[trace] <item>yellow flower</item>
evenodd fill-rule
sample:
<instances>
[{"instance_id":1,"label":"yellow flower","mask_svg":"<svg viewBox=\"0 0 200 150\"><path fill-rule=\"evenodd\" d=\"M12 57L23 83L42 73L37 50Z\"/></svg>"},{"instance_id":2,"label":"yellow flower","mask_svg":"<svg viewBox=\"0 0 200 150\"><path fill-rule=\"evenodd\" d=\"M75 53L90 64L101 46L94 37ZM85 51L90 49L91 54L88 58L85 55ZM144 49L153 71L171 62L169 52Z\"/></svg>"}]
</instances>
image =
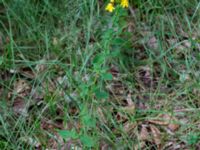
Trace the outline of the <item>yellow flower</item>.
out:
<instances>
[{"instance_id":1,"label":"yellow flower","mask_svg":"<svg viewBox=\"0 0 200 150\"><path fill-rule=\"evenodd\" d=\"M114 0L110 0L111 3L114 3Z\"/></svg>"},{"instance_id":2,"label":"yellow flower","mask_svg":"<svg viewBox=\"0 0 200 150\"><path fill-rule=\"evenodd\" d=\"M110 12L113 12L114 8L115 10L113 3L108 3L108 4L105 9L106 10Z\"/></svg>"},{"instance_id":3,"label":"yellow flower","mask_svg":"<svg viewBox=\"0 0 200 150\"><path fill-rule=\"evenodd\" d=\"M129 3L128 0L121 0L121 4L120 4L123 8L128 7Z\"/></svg>"}]
</instances>

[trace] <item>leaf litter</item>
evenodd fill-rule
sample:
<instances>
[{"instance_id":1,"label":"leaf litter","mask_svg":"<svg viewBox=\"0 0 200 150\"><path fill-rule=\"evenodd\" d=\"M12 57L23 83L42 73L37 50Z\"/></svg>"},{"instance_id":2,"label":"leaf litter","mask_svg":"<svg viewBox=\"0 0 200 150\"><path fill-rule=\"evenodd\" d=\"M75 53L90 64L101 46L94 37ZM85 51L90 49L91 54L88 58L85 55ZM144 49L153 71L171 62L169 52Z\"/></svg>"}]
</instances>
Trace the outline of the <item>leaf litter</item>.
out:
<instances>
[{"instance_id":1,"label":"leaf litter","mask_svg":"<svg viewBox=\"0 0 200 150\"><path fill-rule=\"evenodd\" d=\"M179 118L166 113L152 118L145 118L139 121L131 121L130 117L135 116L138 110L146 110L155 109L148 106L149 97L143 97L142 93L145 93L147 89L155 88L157 84L158 77L154 75L150 66L139 66L135 76L137 79L138 84L140 88L137 89L137 93L139 101L145 100L137 105L135 101L132 97L136 94L135 91L130 91L130 89L122 82L124 78L117 67L113 65L110 70L110 72L114 79L108 82L107 89L111 95L111 98L109 99L110 103L114 104L119 107L117 110L115 106L111 105L109 109L99 106L97 110L97 113L100 120L109 127L114 128L107 119L106 111L111 111L113 115L113 118L116 118L117 122L123 126L124 130L127 134L132 134L137 135L137 132L139 132L138 139L139 137L140 147L145 148L149 143L153 145L159 149L175 150L176 149L184 149L185 145L184 143L180 143L177 139L171 140L172 135L168 135L168 139L163 138L163 135L168 134L164 131L169 130L173 133L177 131L181 126L178 122L180 121ZM21 114L27 116L28 112L28 108L27 101L24 97L28 98L31 94L34 99L44 100L45 94L44 89L47 89L52 95L56 93L62 97L67 97L63 89L58 89L58 85L57 82L67 87L66 80L69 80L64 76L58 76L57 79L49 79L42 81L41 85L42 89L42 93L38 92L37 89L33 89L26 78L33 80L43 73L47 70L46 60L41 60L37 66L34 69L22 68L18 71L19 70L10 70L10 73L14 74L18 73L23 75L23 79L20 79L14 83L13 87L13 91L9 93L9 99L14 97L13 108L16 113ZM70 140L66 143L56 134L55 129L66 129L61 122L56 122L51 120L51 118L47 118L43 117L42 119L41 128L44 130L49 130L55 136L48 141L50 144L48 149L57 149L59 143L54 139L59 139L58 141L63 144L61 149L68 149L73 147L77 149L82 149L75 144L80 142L77 142ZM144 43L151 49L158 49L158 40L156 36L150 36L148 40ZM176 48L177 53L181 52L181 51L190 47L191 43L186 39L181 45ZM37 141L29 137L25 137L24 141L30 145L34 145L38 148L40 144ZM136 55L137 60L142 60L146 59L143 49L138 49L140 55ZM79 113L76 108L70 108L70 114L74 115ZM75 125L69 123L67 129L75 127L81 128L80 124L78 123ZM172 45L178 41L175 39L168 39L169 45ZM82 79L85 83L90 79L87 73ZM108 149L109 144L103 143L102 149ZM189 77L188 73L186 73L186 77L179 79L188 81ZM58 42L57 39L53 37L53 44L57 46ZM77 93L72 93L73 97L78 97ZM128 32L133 32L134 29L130 28ZM197 88L193 93L198 93ZM0 96L1 94L1 87L0 89ZM116 134L117 137L121 135Z\"/></svg>"},{"instance_id":2,"label":"leaf litter","mask_svg":"<svg viewBox=\"0 0 200 150\"><path fill-rule=\"evenodd\" d=\"M130 91L127 85L121 82L126 77L122 74L116 66L112 65L110 71L113 77L113 80L109 80L107 85L107 89L111 96L109 99L110 103L109 110L111 112L117 123L122 125L125 132L127 134L134 137L139 132L138 137L140 141L140 145L145 147L146 143L150 143L158 148L161 148L163 143L162 134L163 136L165 130L160 129L165 128L172 132L176 132L180 127L178 123L178 119L168 114L160 115L154 118L149 119L145 119L141 121L131 121L130 117L136 115L138 109L147 110L151 108L146 106L148 102L148 98L144 98L141 94L142 89L144 91L153 85L155 86L156 79L153 77L151 69L149 66L143 66L139 67L136 77L138 78L138 84L143 84L141 89L137 89L140 99L146 99L143 104L137 105L133 99L134 93L136 91ZM36 105L39 101L43 101L46 95L45 90L48 90L51 94L55 94L65 98L65 94L64 89L69 86L67 77L59 73L55 79L47 78L41 83L40 89L36 88L31 85L30 80L35 80L48 69L45 64L45 60L41 60L39 64L33 69L28 68L24 67L17 70L11 71L12 74L21 74L20 78L13 83L13 90L8 95L9 99L14 98L13 107L14 112L19 115L22 115L26 117L29 115L29 109L32 105ZM49 139L50 144L49 147L57 149L58 145L58 141L54 140L60 138L56 133L55 129L67 129L64 126L63 121L59 122L54 121L49 118L41 117L41 129L51 132L55 137ZM97 107L97 113L100 121L107 125L108 127L113 128L113 134L116 134L116 136L120 136L108 119L106 113L108 110L101 106ZM67 147L77 147L77 141L68 140L67 144L60 140L60 142L64 150ZM40 144L30 137L27 137L24 141L30 145L34 145L38 148ZM75 125L79 130L82 126L77 121L76 125L73 123L68 123L68 127L72 129ZM80 112L75 108L70 108L69 113L76 116ZM87 74L81 79L85 82L89 81L89 77ZM73 93L75 94L70 94L74 97L78 97L77 93ZM109 144L104 144L103 148L109 147ZM116 105L118 109L112 105L112 103ZM137 130L140 126L141 130ZM152 41L156 41L153 38ZM70 100L68 103L72 102Z\"/></svg>"}]
</instances>

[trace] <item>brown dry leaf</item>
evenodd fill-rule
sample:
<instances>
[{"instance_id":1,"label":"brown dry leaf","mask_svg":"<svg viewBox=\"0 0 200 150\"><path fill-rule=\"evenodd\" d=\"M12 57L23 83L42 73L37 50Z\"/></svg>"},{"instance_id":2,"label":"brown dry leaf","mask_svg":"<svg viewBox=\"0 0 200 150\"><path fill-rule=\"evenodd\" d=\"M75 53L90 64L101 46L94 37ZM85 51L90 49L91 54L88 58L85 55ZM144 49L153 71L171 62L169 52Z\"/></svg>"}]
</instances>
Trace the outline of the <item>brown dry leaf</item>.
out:
<instances>
[{"instance_id":1,"label":"brown dry leaf","mask_svg":"<svg viewBox=\"0 0 200 150\"><path fill-rule=\"evenodd\" d=\"M128 104L128 106L130 106L134 105L134 104L131 97L131 93L129 93L126 99Z\"/></svg>"},{"instance_id":2,"label":"brown dry leaf","mask_svg":"<svg viewBox=\"0 0 200 150\"><path fill-rule=\"evenodd\" d=\"M133 33L134 31L135 26L134 23L130 22L128 24L127 30L128 28L128 32Z\"/></svg>"},{"instance_id":3,"label":"brown dry leaf","mask_svg":"<svg viewBox=\"0 0 200 150\"><path fill-rule=\"evenodd\" d=\"M152 86L154 82L153 81L151 70L150 66L146 65L148 66L143 66L139 67L137 72L136 76L140 82L141 80L142 82L145 86L150 87Z\"/></svg>"},{"instance_id":4,"label":"brown dry leaf","mask_svg":"<svg viewBox=\"0 0 200 150\"><path fill-rule=\"evenodd\" d=\"M49 92L54 93L56 90L56 83L55 83L50 79L47 81L42 82L42 86L44 89L48 89Z\"/></svg>"},{"instance_id":5,"label":"brown dry leaf","mask_svg":"<svg viewBox=\"0 0 200 150\"><path fill-rule=\"evenodd\" d=\"M172 46L176 44L177 42L178 44L178 39L174 38L169 38L171 39L167 39L167 41L171 47Z\"/></svg>"},{"instance_id":6,"label":"brown dry leaf","mask_svg":"<svg viewBox=\"0 0 200 150\"><path fill-rule=\"evenodd\" d=\"M43 91L38 88L34 88L32 89L30 94L33 99L36 100L37 104L39 102L44 98L45 94Z\"/></svg>"},{"instance_id":7,"label":"brown dry leaf","mask_svg":"<svg viewBox=\"0 0 200 150\"><path fill-rule=\"evenodd\" d=\"M39 142L35 139L31 137L22 137L21 136L20 141L25 143L32 147L36 147L34 148L37 149L41 148L41 143Z\"/></svg>"},{"instance_id":8,"label":"brown dry leaf","mask_svg":"<svg viewBox=\"0 0 200 150\"><path fill-rule=\"evenodd\" d=\"M148 120L148 122L153 124L166 126L166 124L167 126L169 122L166 121L162 119L163 120L157 119L153 119L155 120Z\"/></svg>"},{"instance_id":9,"label":"brown dry leaf","mask_svg":"<svg viewBox=\"0 0 200 150\"><path fill-rule=\"evenodd\" d=\"M124 127L124 131L128 133L134 129L137 125L136 123L132 123L126 122L128 123L125 123Z\"/></svg>"},{"instance_id":10,"label":"brown dry leaf","mask_svg":"<svg viewBox=\"0 0 200 150\"><path fill-rule=\"evenodd\" d=\"M59 146L59 143L63 143L63 141L61 137L57 135L55 135L51 137L48 141L46 150L57 150Z\"/></svg>"},{"instance_id":11,"label":"brown dry leaf","mask_svg":"<svg viewBox=\"0 0 200 150\"><path fill-rule=\"evenodd\" d=\"M40 73L45 71L47 67L46 65L46 61L47 60L43 59L42 60L41 59L37 65L36 65L35 69L37 73Z\"/></svg>"},{"instance_id":12,"label":"brown dry leaf","mask_svg":"<svg viewBox=\"0 0 200 150\"><path fill-rule=\"evenodd\" d=\"M159 129L155 126L153 125L148 126L150 127L151 133L154 141L157 146L159 146L161 143L161 134Z\"/></svg>"},{"instance_id":13,"label":"brown dry leaf","mask_svg":"<svg viewBox=\"0 0 200 150\"><path fill-rule=\"evenodd\" d=\"M14 83L14 93L18 94L22 94L23 97L25 95L23 94L28 94L23 92L25 92L29 91L31 88L26 80L20 79L18 80Z\"/></svg>"},{"instance_id":14,"label":"brown dry leaf","mask_svg":"<svg viewBox=\"0 0 200 150\"><path fill-rule=\"evenodd\" d=\"M7 44L10 43L10 38L7 36L5 40L5 41Z\"/></svg>"},{"instance_id":15,"label":"brown dry leaf","mask_svg":"<svg viewBox=\"0 0 200 150\"><path fill-rule=\"evenodd\" d=\"M150 139L150 132L149 134L147 127L149 126L145 125L141 125L141 130L139 135L139 139L142 141L149 141Z\"/></svg>"},{"instance_id":16,"label":"brown dry leaf","mask_svg":"<svg viewBox=\"0 0 200 150\"><path fill-rule=\"evenodd\" d=\"M172 46L178 43L179 43L176 47L175 49L177 53L181 53L182 51L186 49L191 48L192 44L190 40L187 39L182 41L178 41L178 39L172 38L167 40L170 46ZM198 45L196 45L196 48L198 48ZM195 40L195 38L192 39Z\"/></svg>"},{"instance_id":17,"label":"brown dry leaf","mask_svg":"<svg viewBox=\"0 0 200 150\"><path fill-rule=\"evenodd\" d=\"M155 143L157 145L158 149L160 149L161 141L161 135L160 131L156 126L152 125L147 125L143 124L142 123L140 132L139 136L139 140L142 142L148 142L146 141L153 143Z\"/></svg>"},{"instance_id":18,"label":"brown dry leaf","mask_svg":"<svg viewBox=\"0 0 200 150\"><path fill-rule=\"evenodd\" d=\"M128 117L119 112L117 112L116 116L115 116L118 123L120 123L124 122L128 120L127 118Z\"/></svg>"},{"instance_id":19,"label":"brown dry leaf","mask_svg":"<svg viewBox=\"0 0 200 150\"><path fill-rule=\"evenodd\" d=\"M53 130L57 128L58 129L62 129L63 127L63 122L61 121L55 121L49 120L45 118L43 118L41 122L40 127L45 130Z\"/></svg>"},{"instance_id":20,"label":"brown dry leaf","mask_svg":"<svg viewBox=\"0 0 200 150\"><path fill-rule=\"evenodd\" d=\"M63 87L64 88L65 88L70 85L68 77L65 75L63 76L58 76L56 79L57 83Z\"/></svg>"},{"instance_id":21,"label":"brown dry leaf","mask_svg":"<svg viewBox=\"0 0 200 150\"><path fill-rule=\"evenodd\" d=\"M19 97L17 97L14 101L13 105L13 109L15 113L19 115L28 116L28 112L25 101L23 101L25 100Z\"/></svg>"},{"instance_id":22,"label":"brown dry leaf","mask_svg":"<svg viewBox=\"0 0 200 150\"><path fill-rule=\"evenodd\" d=\"M33 79L37 76L36 75L33 71L34 70L29 69L31 68L25 67L24 68L20 68L19 73L23 75L28 78Z\"/></svg>"},{"instance_id":23,"label":"brown dry leaf","mask_svg":"<svg viewBox=\"0 0 200 150\"><path fill-rule=\"evenodd\" d=\"M77 142L70 140L68 141L67 142L67 143L63 145L62 146L61 150L72 150L70 149L78 150L82 150L81 146L77 146L81 144L76 144ZM79 141L79 143L80 143L80 142Z\"/></svg>"},{"instance_id":24,"label":"brown dry leaf","mask_svg":"<svg viewBox=\"0 0 200 150\"><path fill-rule=\"evenodd\" d=\"M121 108L122 111L128 114L133 115L135 114L135 105L133 103L132 105L124 107Z\"/></svg>"},{"instance_id":25,"label":"brown dry leaf","mask_svg":"<svg viewBox=\"0 0 200 150\"><path fill-rule=\"evenodd\" d=\"M156 37L155 36L151 36L148 42L147 43L148 46L152 49L157 49L158 47L158 41Z\"/></svg>"},{"instance_id":26,"label":"brown dry leaf","mask_svg":"<svg viewBox=\"0 0 200 150\"><path fill-rule=\"evenodd\" d=\"M114 65L112 65L109 71L113 76L113 80L118 80L119 76L119 71L118 67L117 67Z\"/></svg>"},{"instance_id":27,"label":"brown dry leaf","mask_svg":"<svg viewBox=\"0 0 200 150\"><path fill-rule=\"evenodd\" d=\"M174 131L179 130L177 129L181 126L179 124L171 123L168 125L168 128L172 131Z\"/></svg>"},{"instance_id":28,"label":"brown dry leaf","mask_svg":"<svg viewBox=\"0 0 200 150\"><path fill-rule=\"evenodd\" d=\"M157 118L159 119L153 119L155 120L151 119L153 120L148 120L148 122L158 125L160 125L167 126L171 131L175 131L181 126L178 124L173 122L177 122L177 119L174 117L168 114L161 114L163 115L159 115Z\"/></svg>"},{"instance_id":29,"label":"brown dry leaf","mask_svg":"<svg viewBox=\"0 0 200 150\"><path fill-rule=\"evenodd\" d=\"M131 95L130 93L129 93L126 99L128 106L127 106L121 109L123 110L123 111L127 113L132 115L135 114L135 105L132 100Z\"/></svg>"},{"instance_id":30,"label":"brown dry leaf","mask_svg":"<svg viewBox=\"0 0 200 150\"><path fill-rule=\"evenodd\" d=\"M108 150L110 147L108 143L105 142L107 141L101 140L99 146L100 144L99 149L102 150Z\"/></svg>"},{"instance_id":31,"label":"brown dry leaf","mask_svg":"<svg viewBox=\"0 0 200 150\"><path fill-rule=\"evenodd\" d=\"M197 150L199 150L200 148L200 142L198 142L195 147L196 147Z\"/></svg>"},{"instance_id":32,"label":"brown dry leaf","mask_svg":"<svg viewBox=\"0 0 200 150\"><path fill-rule=\"evenodd\" d=\"M125 93L125 88L123 84L119 81L116 81L112 83L107 85L106 87L112 95L116 97L117 98Z\"/></svg>"},{"instance_id":33,"label":"brown dry leaf","mask_svg":"<svg viewBox=\"0 0 200 150\"><path fill-rule=\"evenodd\" d=\"M100 119L103 123L107 123L107 121L101 108L99 106L97 109L97 113Z\"/></svg>"},{"instance_id":34,"label":"brown dry leaf","mask_svg":"<svg viewBox=\"0 0 200 150\"><path fill-rule=\"evenodd\" d=\"M137 145L136 143L136 146L134 146L134 150L139 150L144 149L145 145L146 145L144 141L141 142L140 141Z\"/></svg>"},{"instance_id":35,"label":"brown dry leaf","mask_svg":"<svg viewBox=\"0 0 200 150\"><path fill-rule=\"evenodd\" d=\"M176 140L172 140L170 141L163 146L162 149L163 150L188 150L190 149L186 148L186 144L184 143L180 143L180 142Z\"/></svg>"}]
</instances>

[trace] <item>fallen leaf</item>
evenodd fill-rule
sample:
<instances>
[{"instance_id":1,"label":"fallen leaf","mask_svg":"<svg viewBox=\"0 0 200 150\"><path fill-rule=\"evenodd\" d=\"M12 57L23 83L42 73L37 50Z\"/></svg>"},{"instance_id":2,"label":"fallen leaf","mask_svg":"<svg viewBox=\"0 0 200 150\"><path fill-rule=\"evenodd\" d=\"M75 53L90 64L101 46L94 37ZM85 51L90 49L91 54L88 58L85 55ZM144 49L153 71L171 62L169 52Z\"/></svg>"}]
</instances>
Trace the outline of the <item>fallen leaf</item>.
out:
<instances>
[{"instance_id":1,"label":"fallen leaf","mask_svg":"<svg viewBox=\"0 0 200 150\"><path fill-rule=\"evenodd\" d=\"M118 80L119 74L119 70L116 66L112 65L109 71L112 75L114 80Z\"/></svg>"},{"instance_id":2,"label":"fallen leaf","mask_svg":"<svg viewBox=\"0 0 200 150\"><path fill-rule=\"evenodd\" d=\"M171 140L168 142L164 145L163 144L162 150L188 150L190 149L186 148L186 144L184 143L180 143L179 141L173 140Z\"/></svg>"},{"instance_id":3,"label":"fallen leaf","mask_svg":"<svg viewBox=\"0 0 200 150\"><path fill-rule=\"evenodd\" d=\"M19 73L26 77L27 78L33 79L37 76L36 75L31 68L25 67L24 68L20 68L19 71Z\"/></svg>"},{"instance_id":4,"label":"fallen leaf","mask_svg":"<svg viewBox=\"0 0 200 150\"><path fill-rule=\"evenodd\" d=\"M157 49L158 47L158 41L156 37L155 36L151 36L147 43L148 46L152 49Z\"/></svg>"},{"instance_id":5,"label":"fallen leaf","mask_svg":"<svg viewBox=\"0 0 200 150\"><path fill-rule=\"evenodd\" d=\"M44 89L48 89L49 92L54 93L56 90L56 83L55 83L50 79L45 80L47 81L42 82L42 86Z\"/></svg>"},{"instance_id":6,"label":"fallen leaf","mask_svg":"<svg viewBox=\"0 0 200 150\"><path fill-rule=\"evenodd\" d=\"M21 96L25 96L23 95L28 93L24 93L28 90L29 91L31 89L27 81L22 79L17 80L14 84L14 93L19 94L24 94Z\"/></svg>"},{"instance_id":7,"label":"fallen leaf","mask_svg":"<svg viewBox=\"0 0 200 150\"><path fill-rule=\"evenodd\" d=\"M47 60L43 59L39 61L38 62L38 63L35 68L35 69L37 73L37 74L45 71L47 67L46 65L46 61Z\"/></svg>"},{"instance_id":8,"label":"fallen leaf","mask_svg":"<svg viewBox=\"0 0 200 150\"><path fill-rule=\"evenodd\" d=\"M139 66L136 76L140 82L141 80L143 84L148 87L152 87L153 83L154 83L154 79L152 77L151 68L148 66L141 66L140 68Z\"/></svg>"},{"instance_id":9,"label":"fallen leaf","mask_svg":"<svg viewBox=\"0 0 200 150\"><path fill-rule=\"evenodd\" d=\"M128 106L130 106L134 105L134 104L131 97L131 93L130 92L127 96L126 101L127 99Z\"/></svg>"},{"instance_id":10,"label":"fallen leaf","mask_svg":"<svg viewBox=\"0 0 200 150\"><path fill-rule=\"evenodd\" d=\"M32 147L35 147L35 149L39 149L41 146L41 144L35 139L31 137L21 137L20 140L21 141L27 144Z\"/></svg>"},{"instance_id":11,"label":"fallen leaf","mask_svg":"<svg viewBox=\"0 0 200 150\"><path fill-rule=\"evenodd\" d=\"M148 132L147 125L141 125L141 130L139 135L139 139L142 141L150 140L150 133Z\"/></svg>"},{"instance_id":12,"label":"fallen leaf","mask_svg":"<svg viewBox=\"0 0 200 150\"><path fill-rule=\"evenodd\" d=\"M103 123L106 123L107 121L101 108L99 106L97 109L97 113L100 119Z\"/></svg>"},{"instance_id":13,"label":"fallen leaf","mask_svg":"<svg viewBox=\"0 0 200 150\"><path fill-rule=\"evenodd\" d=\"M179 124L175 123L176 121L177 123L177 119L174 117L168 114L163 114L161 115L157 116L159 117L155 117L158 119L152 119L147 121L149 122L157 125L161 125L166 126L172 131L174 131L178 129L179 128Z\"/></svg>"},{"instance_id":14,"label":"fallen leaf","mask_svg":"<svg viewBox=\"0 0 200 150\"><path fill-rule=\"evenodd\" d=\"M169 124L168 122L168 127L171 131L175 131L181 126L176 122L178 121L176 117L168 115L169 114L165 114L164 118L168 119Z\"/></svg>"},{"instance_id":15,"label":"fallen leaf","mask_svg":"<svg viewBox=\"0 0 200 150\"><path fill-rule=\"evenodd\" d=\"M137 125L136 123L131 123L127 122L126 124L125 122L124 128L125 132L129 133L129 132L133 130Z\"/></svg>"},{"instance_id":16,"label":"fallen leaf","mask_svg":"<svg viewBox=\"0 0 200 150\"><path fill-rule=\"evenodd\" d=\"M118 123L122 123L128 120L127 118L128 117L119 112L117 112L116 116L115 116Z\"/></svg>"},{"instance_id":17,"label":"fallen leaf","mask_svg":"<svg viewBox=\"0 0 200 150\"><path fill-rule=\"evenodd\" d=\"M105 141L101 141L100 144L100 148L98 149L103 150L108 150L110 147L109 146Z\"/></svg>"},{"instance_id":18,"label":"fallen leaf","mask_svg":"<svg viewBox=\"0 0 200 150\"><path fill-rule=\"evenodd\" d=\"M28 116L28 112L26 104L24 100L25 99L19 98L21 97L17 97L14 101L13 105L13 109L15 113L19 115Z\"/></svg>"},{"instance_id":19,"label":"fallen leaf","mask_svg":"<svg viewBox=\"0 0 200 150\"><path fill-rule=\"evenodd\" d=\"M168 125L168 127L171 131L175 131L181 126L179 124L171 123Z\"/></svg>"},{"instance_id":20,"label":"fallen leaf","mask_svg":"<svg viewBox=\"0 0 200 150\"><path fill-rule=\"evenodd\" d=\"M64 142L63 138L56 132L53 132L52 136L51 136L49 140L48 138L48 142L46 146L46 150L57 150L58 149L62 150L69 149L67 148L66 147L68 143Z\"/></svg>"},{"instance_id":21,"label":"fallen leaf","mask_svg":"<svg viewBox=\"0 0 200 150\"><path fill-rule=\"evenodd\" d=\"M150 127L151 133L153 137L153 139L156 145L159 146L161 143L161 135L160 131L156 126L152 125L148 126Z\"/></svg>"},{"instance_id":22,"label":"fallen leaf","mask_svg":"<svg viewBox=\"0 0 200 150\"><path fill-rule=\"evenodd\" d=\"M168 126L168 122L165 121L165 120L148 120L148 122L153 124L166 126L167 124Z\"/></svg>"},{"instance_id":23,"label":"fallen leaf","mask_svg":"<svg viewBox=\"0 0 200 150\"><path fill-rule=\"evenodd\" d=\"M133 103L132 105L124 107L121 107L121 110L126 113L132 115L136 114L135 113L135 105Z\"/></svg>"},{"instance_id":24,"label":"fallen leaf","mask_svg":"<svg viewBox=\"0 0 200 150\"><path fill-rule=\"evenodd\" d=\"M127 103L128 106L122 107L121 110L126 113L133 115L135 114L135 105L133 101L132 100L130 92L129 94L128 94L126 99Z\"/></svg>"},{"instance_id":25,"label":"fallen leaf","mask_svg":"<svg viewBox=\"0 0 200 150\"><path fill-rule=\"evenodd\" d=\"M134 150L138 150L145 149L144 147L146 146L145 142L143 141L140 142L135 145L137 146L134 146Z\"/></svg>"}]
</instances>

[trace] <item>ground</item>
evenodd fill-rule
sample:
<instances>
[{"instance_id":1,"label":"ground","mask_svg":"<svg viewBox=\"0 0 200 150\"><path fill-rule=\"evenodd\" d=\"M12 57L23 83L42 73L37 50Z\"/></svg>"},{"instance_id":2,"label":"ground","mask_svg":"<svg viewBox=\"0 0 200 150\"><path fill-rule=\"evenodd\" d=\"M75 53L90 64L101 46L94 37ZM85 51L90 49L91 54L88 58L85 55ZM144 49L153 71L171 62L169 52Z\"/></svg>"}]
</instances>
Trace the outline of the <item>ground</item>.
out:
<instances>
[{"instance_id":1,"label":"ground","mask_svg":"<svg viewBox=\"0 0 200 150\"><path fill-rule=\"evenodd\" d=\"M111 149L144 149L157 150L200 149L200 42L200 2L196 0L135 0L129 1L129 8L116 7L112 13L105 11L108 1L98 0L64 0L56 1L46 0L42 1L38 0L0 0L0 149L100 149L104 150Z\"/></svg>"}]
</instances>

